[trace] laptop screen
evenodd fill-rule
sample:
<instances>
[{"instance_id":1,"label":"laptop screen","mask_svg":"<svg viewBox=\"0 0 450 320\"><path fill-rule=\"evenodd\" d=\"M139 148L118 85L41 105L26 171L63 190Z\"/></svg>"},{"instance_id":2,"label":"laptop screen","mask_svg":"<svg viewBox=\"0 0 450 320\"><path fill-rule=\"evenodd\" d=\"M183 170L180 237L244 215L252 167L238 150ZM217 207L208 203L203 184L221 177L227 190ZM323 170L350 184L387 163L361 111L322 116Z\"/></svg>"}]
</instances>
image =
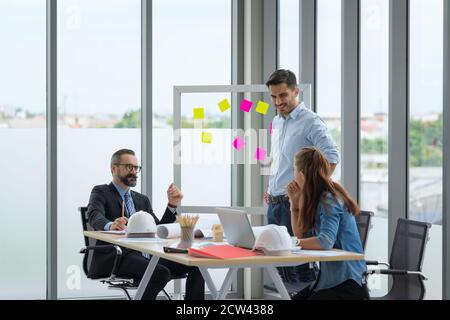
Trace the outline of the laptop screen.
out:
<instances>
[{"instance_id":1,"label":"laptop screen","mask_svg":"<svg viewBox=\"0 0 450 320\"><path fill-rule=\"evenodd\" d=\"M251 225L246 212L242 210L231 209L225 208L217 208L217 212L220 220L223 227L226 238L228 243L235 246L244 248L248 249L252 249L254 245L255 241L255 236L252 229Z\"/></svg>"}]
</instances>

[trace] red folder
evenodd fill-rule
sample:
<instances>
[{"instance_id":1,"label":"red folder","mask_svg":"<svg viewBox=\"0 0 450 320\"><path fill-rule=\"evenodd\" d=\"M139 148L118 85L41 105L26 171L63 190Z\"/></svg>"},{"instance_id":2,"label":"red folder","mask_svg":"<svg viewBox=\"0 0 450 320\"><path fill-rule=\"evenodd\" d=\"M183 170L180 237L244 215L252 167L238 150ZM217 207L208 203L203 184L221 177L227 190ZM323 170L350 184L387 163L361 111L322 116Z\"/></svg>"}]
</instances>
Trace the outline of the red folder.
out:
<instances>
[{"instance_id":1,"label":"red folder","mask_svg":"<svg viewBox=\"0 0 450 320\"><path fill-rule=\"evenodd\" d=\"M257 256L261 254L255 252L251 250L241 248L229 245L212 245L206 247L195 249L197 248L189 248L187 253L191 256L204 258L223 259L227 259Z\"/></svg>"}]
</instances>

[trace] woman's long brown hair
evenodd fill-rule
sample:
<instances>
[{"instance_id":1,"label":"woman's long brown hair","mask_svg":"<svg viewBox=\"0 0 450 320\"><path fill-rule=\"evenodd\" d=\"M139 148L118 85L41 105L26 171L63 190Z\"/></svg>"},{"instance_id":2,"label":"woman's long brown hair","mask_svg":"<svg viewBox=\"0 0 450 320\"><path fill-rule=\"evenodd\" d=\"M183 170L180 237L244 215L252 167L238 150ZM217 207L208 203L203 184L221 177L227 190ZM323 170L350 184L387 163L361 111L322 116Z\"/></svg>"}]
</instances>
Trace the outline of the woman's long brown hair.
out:
<instances>
[{"instance_id":1,"label":"woman's long brown hair","mask_svg":"<svg viewBox=\"0 0 450 320\"><path fill-rule=\"evenodd\" d=\"M294 161L296 171L301 171L305 179L301 194L299 207L300 211L299 218L297 224L301 232L303 233L313 228L317 209L326 192L330 193L337 199L341 199L344 203L350 213L355 216L360 212L358 204L353 200L345 189L338 183L333 181L330 177L330 166L327 160L323 154L319 149L312 147L306 147L296 154ZM326 205L325 201L323 204Z\"/></svg>"}]
</instances>

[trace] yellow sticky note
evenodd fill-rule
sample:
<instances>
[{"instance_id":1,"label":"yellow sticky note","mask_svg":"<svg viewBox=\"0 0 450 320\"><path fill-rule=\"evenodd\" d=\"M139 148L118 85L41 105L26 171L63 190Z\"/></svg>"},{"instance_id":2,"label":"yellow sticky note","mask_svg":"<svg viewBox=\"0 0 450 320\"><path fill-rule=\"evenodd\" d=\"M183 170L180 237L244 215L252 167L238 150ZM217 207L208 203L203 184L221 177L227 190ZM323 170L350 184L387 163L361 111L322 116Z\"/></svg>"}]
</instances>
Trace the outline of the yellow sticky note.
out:
<instances>
[{"instance_id":1,"label":"yellow sticky note","mask_svg":"<svg viewBox=\"0 0 450 320\"><path fill-rule=\"evenodd\" d=\"M258 101L255 111L262 114L266 115L269 107L269 104L265 102L261 101Z\"/></svg>"},{"instance_id":2,"label":"yellow sticky note","mask_svg":"<svg viewBox=\"0 0 450 320\"><path fill-rule=\"evenodd\" d=\"M193 109L194 111L194 119L204 119L204 108L195 108Z\"/></svg>"},{"instance_id":3,"label":"yellow sticky note","mask_svg":"<svg viewBox=\"0 0 450 320\"><path fill-rule=\"evenodd\" d=\"M202 133L202 143L208 143L208 144L212 143L212 135L211 133L203 132Z\"/></svg>"},{"instance_id":4,"label":"yellow sticky note","mask_svg":"<svg viewBox=\"0 0 450 320\"><path fill-rule=\"evenodd\" d=\"M225 112L227 110L231 108L230 104L228 100L229 99L224 99L218 103L219 109L220 107L221 112Z\"/></svg>"}]
</instances>

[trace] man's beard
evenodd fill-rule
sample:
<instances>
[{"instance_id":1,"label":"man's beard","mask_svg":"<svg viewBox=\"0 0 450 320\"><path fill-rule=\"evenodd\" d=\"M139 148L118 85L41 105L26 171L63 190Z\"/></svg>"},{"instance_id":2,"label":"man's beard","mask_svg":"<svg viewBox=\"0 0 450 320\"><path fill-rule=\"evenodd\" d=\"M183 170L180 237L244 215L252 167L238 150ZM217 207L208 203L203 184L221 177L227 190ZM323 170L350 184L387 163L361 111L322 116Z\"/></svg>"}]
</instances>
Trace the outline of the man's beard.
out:
<instances>
[{"instance_id":1,"label":"man's beard","mask_svg":"<svg viewBox=\"0 0 450 320\"><path fill-rule=\"evenodd\" d=\"M121 177L120 176L120 181L127 186L131 187L135 187L137 183L137 176L133 174L128 174L128 175Z\"/></svg>"}]
</instances>

